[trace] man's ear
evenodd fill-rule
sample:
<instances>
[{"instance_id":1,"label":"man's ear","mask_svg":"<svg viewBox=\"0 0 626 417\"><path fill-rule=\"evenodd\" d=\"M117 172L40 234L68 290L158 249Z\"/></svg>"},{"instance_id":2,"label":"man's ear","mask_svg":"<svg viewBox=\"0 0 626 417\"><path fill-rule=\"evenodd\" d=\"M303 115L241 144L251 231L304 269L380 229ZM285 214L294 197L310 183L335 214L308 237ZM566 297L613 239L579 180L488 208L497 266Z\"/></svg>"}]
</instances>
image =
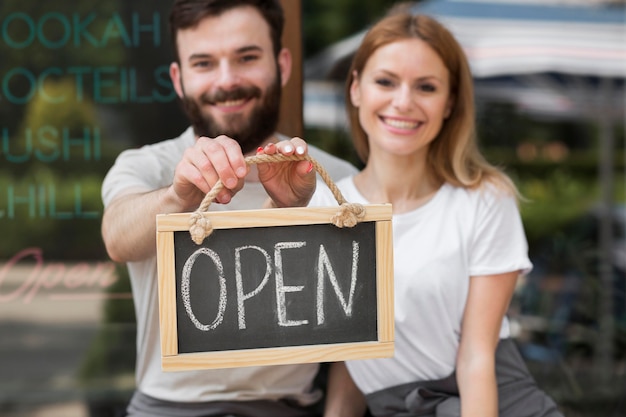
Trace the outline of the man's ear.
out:
<instances>
[{"instance_id":1,"label":"man's ear","mask_svg":"<svg viewBox=\"0 0 626 417\"><path fill-rule=\"evenodd\" d=\"M179 64L177 62L173 62L170 64L169 71L170 77L172 81L175 90L179 98L183 98L183 91L181 77L181 72Z\"/></svg>"},{"instance_id":2,"label":"man's ear","mask_svg":"<svg viewBox=\"0 0 626 417\"><path fill-rule=\"evenodd\" d=\"M286 48L282 48L277 57L277 62L281 76L281 85L284 87L287 83L290 77L292 68L292 56L290 51Z\"/></svg>"}]
</instances>

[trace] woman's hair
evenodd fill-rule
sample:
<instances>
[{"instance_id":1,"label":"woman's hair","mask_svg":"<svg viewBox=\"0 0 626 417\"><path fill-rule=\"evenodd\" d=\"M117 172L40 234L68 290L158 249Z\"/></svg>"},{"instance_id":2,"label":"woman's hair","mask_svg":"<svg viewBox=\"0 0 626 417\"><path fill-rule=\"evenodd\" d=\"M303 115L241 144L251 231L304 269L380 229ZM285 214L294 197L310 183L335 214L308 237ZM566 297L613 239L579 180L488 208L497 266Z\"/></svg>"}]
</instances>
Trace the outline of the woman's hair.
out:
<instances>
[{"instance_id":1,"label":"woman's hair","mask_svg":"<svg viewBox=\"0 0 626 417\"><path fill-rule=\"evenodd\" d=\"M256 8L260 13L268 24L270 29L270 35L272 42L275 56L277 57L282 47L281 39L285 23L284 12L281 4L279 0L175 0L169 15L170 35L174 52L174 60L179 61L176 38L179 30L192 28L198 25L204 18L218 16L226 11L239 7L250 6Z\"/></svg>"},{"instance_id":2,"label":"woman's hair","mask_svg":"<svg viewBox=\"0 0 626 417\"><path fill-rule=\"evenodd\" d=\"M438 135L429 146L427 161L430 172L434 174L435 179L466 188L476 188L488 181L517 195L517 191L511 180L500 170L487 162L478 149L475 131L475 113L472 75L465 55L460 45L449 31L435 19L425 15L412 15L404 3L393 9L367 32L353 58L346 84L346 108L355 147L358 155L363 162L367 163L369 152L368 137L359 122L358 111L349 98L351 85L356 76L360 77L368 60L377 49L394 42L407 39L419 39L425 42L439 55L450 74L450 93L453 100L453 106Z\"/></svg>"}]
</instances>

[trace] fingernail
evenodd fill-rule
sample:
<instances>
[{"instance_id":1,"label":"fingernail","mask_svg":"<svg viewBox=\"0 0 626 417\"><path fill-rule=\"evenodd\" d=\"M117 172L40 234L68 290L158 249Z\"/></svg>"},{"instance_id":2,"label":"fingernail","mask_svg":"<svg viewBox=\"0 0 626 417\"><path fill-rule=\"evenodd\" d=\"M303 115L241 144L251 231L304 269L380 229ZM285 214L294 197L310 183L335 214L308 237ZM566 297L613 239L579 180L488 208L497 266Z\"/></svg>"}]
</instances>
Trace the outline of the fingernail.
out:
<instances>
[{"instance_id":1,"label":"fingernail","mask_svg":"<svg viewBox=\"0 0 626 417\"><path fill-rule=\"evenodd\" d=\"M312 162L309 162L309 165L306 172L309 173L313 170L313 166Z\"/></svg>"},{"instance_id":2,"label":"fingernail","mask_svg":"<svg viewBox=\"0 0 626 417\"><path fill-rule=\"evenodd\" d=\"M293 151L293 147L290 145L286 145L284 148L284 152L289 152Z\"/></svg>"},{"instance_id":3,"label":"fingernail","mask_svg":"<svg viewBox=\"0 0 626 417\"><path fill-rule=\"evenodd\" d=\"M257 153L259 153L263 151L263 147L258 147L257 149Z\"/></svg>"},{"instance_id":4,"label":"fingernail","mask_svg":"<svg viewBox=\"0 0 626 417\"><path fill-rule=\"evenodd\" d=\"M231 196L229 194L225 194L219 198L219 201L223 204L228 204L231 200Z\"/></svg>"},{"instance_id":5,"label":"fingernail","mask_svg":"<svg viewBox=\"0 0 626 417\"><path fill-rule=\"evenodd\" d=\"M304 154L305 151L304 148L305 147L299 146L296 149L296 153L300 155Z\"/></svg>"}]
</instances>

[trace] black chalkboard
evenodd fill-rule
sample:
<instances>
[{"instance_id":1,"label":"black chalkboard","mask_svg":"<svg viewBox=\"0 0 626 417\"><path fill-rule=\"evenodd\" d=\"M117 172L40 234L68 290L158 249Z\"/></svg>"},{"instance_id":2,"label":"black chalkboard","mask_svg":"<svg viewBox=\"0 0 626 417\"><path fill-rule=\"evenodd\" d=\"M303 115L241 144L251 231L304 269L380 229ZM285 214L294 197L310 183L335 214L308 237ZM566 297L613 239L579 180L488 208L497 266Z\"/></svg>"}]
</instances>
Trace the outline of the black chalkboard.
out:
<instances>
[{"instance_id":1,"label":"black chalkboard","mask_svg":"<svg viewBox=\"0 0 626 417\"><path fill-rule=\"evenodd\" d=\"M376 258L374 222L363 222L352 228L339 228L330 224L216 230L200 246L195 244L187 232L176 232L174 238L175 253L178 343L178 353L332 343L373 341L377 340L375 266Z\"/></svg>"},{"instance_id":2,"label":"black chalkboard","mask_svg":"<svg viewBox=\"0 0 626 417\"><path fill-rule=\"evenodd\" d=\"M393 355L393 267L391 213L391 205L369 205L361 221L353 227L338 227L330 223L338 208L294 208L203 213L213 229L200 245L194 242L189 233L191 213L177 213L157 216L157 256L162 365L164 371L171 371L388 357Z\"/></svg>"}]
</instances>

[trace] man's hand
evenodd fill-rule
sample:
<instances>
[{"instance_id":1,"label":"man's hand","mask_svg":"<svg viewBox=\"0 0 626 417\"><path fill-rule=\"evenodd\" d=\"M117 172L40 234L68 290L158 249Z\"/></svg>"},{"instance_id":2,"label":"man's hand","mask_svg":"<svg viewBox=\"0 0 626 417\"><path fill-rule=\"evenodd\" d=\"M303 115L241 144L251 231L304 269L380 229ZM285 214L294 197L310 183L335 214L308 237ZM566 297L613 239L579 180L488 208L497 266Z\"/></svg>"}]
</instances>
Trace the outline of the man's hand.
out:
<instances>
[{"instance_id":1,"label":"man's hand","mask_svg":"<svg viewBox=\"0 0 626 417\"><path fill-rule=\"evenodd\" d=\"M316 174L310 161L302 160L303 161L263 163L257 164L259 177L266 191L277 207L297 207L306 206L315 190L316 180ZM285 155L296 155L303 156L307 154L308 150L306 142L300 138L295 137L287 141L282 141L275 144L271 143L260 149L257 154L272 155L278 153Z\"/></svg>"},{"instance_id":2,"label":"man's hand","mask_svg":"<svg viewBox=\"0 0 626 417\"><path fill-rule=\"evenodd\" d=\"M216 202L224 204L228 203L231 199L243 186L245 177L249 170L247 166L239 144L231 138L222 135L213 139L202 137L198 138L194 146L186 150L181 161L177 165L171 190L180 203L184 210L195 210L199 205L206 194L211 190L218 180L222 181L224 187L215 198Z\"/></svg>"}]
</instances>

